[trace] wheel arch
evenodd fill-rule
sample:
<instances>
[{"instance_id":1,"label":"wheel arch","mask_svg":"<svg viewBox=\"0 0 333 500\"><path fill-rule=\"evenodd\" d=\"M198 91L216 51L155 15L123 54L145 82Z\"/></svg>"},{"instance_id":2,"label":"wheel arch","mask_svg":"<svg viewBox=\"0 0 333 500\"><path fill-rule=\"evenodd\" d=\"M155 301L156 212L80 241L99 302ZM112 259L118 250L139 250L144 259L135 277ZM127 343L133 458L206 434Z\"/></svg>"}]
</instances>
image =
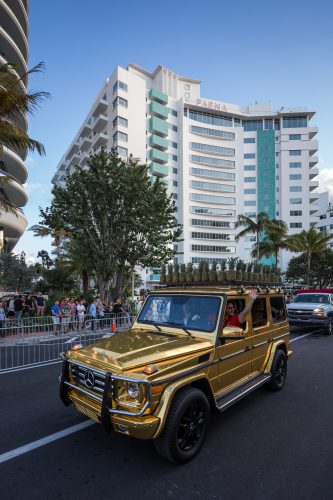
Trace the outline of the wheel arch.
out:
<instances>
[{"instance_id":1,"label":"wheel arch","mask_svg":"<svg viewBox=\"0 0 333 500\"><path fill-rule=\"evenodd\" d=\"M276 352L281 349L285 354L288 360L288 352L286 344L282 339L281 341L277 342L275 342L272 346L264 372L266 373L270 373L271 371Z\"/></svg>"}]
</instances>

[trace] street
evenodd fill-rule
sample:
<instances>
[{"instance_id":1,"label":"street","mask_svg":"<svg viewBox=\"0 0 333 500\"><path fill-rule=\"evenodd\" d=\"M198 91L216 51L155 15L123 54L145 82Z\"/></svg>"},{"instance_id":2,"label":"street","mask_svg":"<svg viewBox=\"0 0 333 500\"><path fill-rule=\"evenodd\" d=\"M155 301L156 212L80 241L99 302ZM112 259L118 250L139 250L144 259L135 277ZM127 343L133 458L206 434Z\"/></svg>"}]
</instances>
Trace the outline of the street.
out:
<instances>
[{"instance_id":1,"label":"street","mask_svg":"<svg viewBox=\"0 0 333 500\"><path fill-rule=\"evenodd\" d=\"M222 414L213 413L207 439L202 450L194 460L181 466L166 462L155 451L152 443L132 439L116 434L108 434L97 423L46 444L1 463L0 485L3 499L104 499L165 498L282 499L330 499L333 495L333 477L331 473L333 458L333 392L331 386L333 375L332 355L333 349L333 337L316 333L300 338L302 333L292 334L294 356L289 362L287 384L281 392L273 393L263 387ZM60 364L1 374L0 461L4 454L69 428L87 420L72 407L65 408L58 398L58 379Z\"/></svg>"}]
</instances>

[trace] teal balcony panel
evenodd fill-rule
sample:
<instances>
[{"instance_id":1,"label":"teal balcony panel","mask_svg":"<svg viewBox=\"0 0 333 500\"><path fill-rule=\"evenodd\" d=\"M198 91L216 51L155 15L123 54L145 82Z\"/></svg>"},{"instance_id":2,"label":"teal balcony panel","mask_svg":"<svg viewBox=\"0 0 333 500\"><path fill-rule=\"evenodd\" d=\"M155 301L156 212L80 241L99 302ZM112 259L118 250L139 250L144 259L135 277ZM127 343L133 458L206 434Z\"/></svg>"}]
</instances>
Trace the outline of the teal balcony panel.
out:
<instances>
[{"instance_id":1,"label":"teal balcony panel","mask_svg":"<svg viewBox=\"0 0 333 500\"><path fill-rule=\"evenodd\" d=\"M149 281L160 281L160 274L150 274L149 279Z\"/></svg>"},{"instance_id":2,"label":"teal balcony panel","mask_svg":"<svg viewBox=\"0 0 333 500\"><path fill-rule=\"evenodd\" d=\"M154 149L154 148L150 150L149 155L151 160L156 161L160 163L167 163L168 161L168 154L158 149Z\"/></svg>"},{"instance_id":3,"label":"teal balcony panel","mask_svg":"<svg viewBox=\"0 0 333 500\"><path fill-rule=\"evenodd\" d=\"M168 118L168 109L164 106L156 102L151 102L149 106L149 113L152 115L157 116L162 119L164 119L164 120Z\"/></svg>"},{"instance_id":4,"label":"teal balcony panel","mask_svg":"<svg viewBox=\"0 0 333 500\"><path fill-rule=\"evenodd\" d=\"M167 165L163 165L156 163L152 162L149 166L149 172L153 175L160 177L167 177L168 175L168 167Z\"/></svg>"},{"instance_id":5,"label":"teal balcony panel","mask_svg":"<svg viewBox=\"0 0 333 500\"><path fill-rule=\"evenodd\" d=\"M161 92L156 89L152 88L149 93L149 95L150 99L158 102L162 104L167 104L168 102L168 95Z\"/></svg>"},{"instance_id":6,"label":"teal balcony panel","mask_svg":"<svg viewBox=\"0 0 333 500\"><path fill-rule=\"evenodd\" d=\"M167 137L168 135L168 129L169 131L168 123L154 116L150 118L150 131L155 134L156 134L162 137Z\"/></svg>"},{"instance_id":7,"label":"teal balcony panel","mask_svg":"<svg viewBox=\"0 0 333 500\"><path fill-rule=\"evenodd\" d=\"M156 135L151 135L150 138L150 146L154 147L158 149L164 150L168 149L168 140Z\"/></svg>"}]
</instances>

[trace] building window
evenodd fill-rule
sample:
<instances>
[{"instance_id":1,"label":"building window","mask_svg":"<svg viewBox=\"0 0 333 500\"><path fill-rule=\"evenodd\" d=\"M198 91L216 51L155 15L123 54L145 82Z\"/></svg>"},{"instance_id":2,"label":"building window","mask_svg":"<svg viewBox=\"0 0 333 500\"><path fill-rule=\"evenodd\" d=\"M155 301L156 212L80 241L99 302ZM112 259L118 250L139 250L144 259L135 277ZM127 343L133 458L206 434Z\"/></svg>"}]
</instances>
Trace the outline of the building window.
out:
<instances>
[{"instance_id":1,"label":"building window","mask_svg":"<svg viewBox=\"0 0 333 500\"><path fill-rule=\"evenodd\" d=\"M119 141L119 140L127 142L128 140L128 136L127 134L120 131L117 131L113 136L113 142Z\"/></svg>"},{"instance_id":2,"label":"building window","mask_svg":"<svg viewBox=\"0 0 333 500\"><path fill-rule=\"evenodd\" d=\"M300 162L290 162L289 164L289 168L300 168L302 167L302 163Z\"/></svg>"},{"instance_id":3,"label":"building window","mask_svg":"<svg viewBox=\"0 0 333 500\"><path fill-rule=\"evenodd\" d=\"M217 191L230 192L234 193L235 191L235 185L214 183L191 180L190 183L190 187L196 189L208 190Z\"/></svg>"},{"instance_id":4,"label":"building window","mask_svg":"<svg viewBox=\"0 0 333 500\"><path fill-rule=\"evenodd\" d=\"M173 186L176 187L178 186L178 182L174 180L173 181Z\"/></svg>"},{"instance_id":5,"label":"building window","mask_svg":"<svg viewBox=\"0 0 333 500\"><path fill-rule=\"evenodd\" d=\"M227 253L235 253L235 247L220 246L204 245L191 245L191 251L204 252Z\"/></svg>"},{"instance_id":6,"label":"building window","mask_svg":"<svg viewBox=\"0 0 333 500\"><path fill-rule=\"evenodd\" d=\"M168 123L169 130L170 129L176 132L177 132L178 129L177 126L176 126L172 124Z\"/></svg>"},{"instance_id":7,"label":"building window","mask_svg":"<svg viewBox=\"0 0 333 500\"><path fill-rule=\"evenodd\" d=\"M172 160L174 161L178 161L178 157L176 155L172 155Z\"/></svg>"},{"instance_id":8,"label":"building window","mask_svg":"<svg viewBox=\"0 0 333 500\"><path fill-rule=\"evenodd\" d=\"M302 228L302 223L300 222L291 222L290 224L290 228Z\"/></svg>"},{"instance_id":9,"label":"building window","mask_svg":"<svg viewBox=\"0 0 333 500\"><path fill-rule=\"evenodd\" d=\"M255 159L255 153L245 153L244 155L244 159Z\"/></svg>"},{"instance_id":10,"label":"building window","mask_svg":"<svg viewBox=\"0 0 333 500\"><path fill-rule=\"evenodd\" d=\"M201 135L209 137L228 139L234 140L235 138L235 133L231 132L222 131L222 130L203 128L205 127L194 126L190 126L190 132Z\"/></svg>"},{"instance_id":11,"label":"building window","mask_svg":"<svg viewBox=\"0 0 333 500\"><path fill-rule=\"evenodd\" d=\"M199 111L189 110L189 118L196 121L202 122L208 124L222 126L227 127L231 127L233 126L232 119L231 117L221 116L203 112Z\"/></svg>"},{"instance_id":12,"label":"building window","mask_svg":"<svg viewBox=\"0 0 333 500\"><path fill-rule=\"evenodd\" d=\"M230 160L207 157L195 155L191 155L190 158L191 161L197 163L201 163L207 165L211 165L224 167L229 168L234 168L235 166L235 161Z\"/></svg>"},{"instance_id":13,"label":"building window","mask_svg":"<svg viewBox=\"0 0 333 500\"><path fill-rule=\"evenodd\" d=\"M289 191L292 192L302 192L302 186L290 186L290 187Z\"/></svg>"},{"instance_id":14,"label":"building window","mask_svg":"<svg viewBox=\"0 0 333 500\"><path fill-rule=\"evenodd\" d=\"M115 100L113 102L113 109L114 109L119 105L120 105L127 108L128 106L128 102L127 100L122 98L119 96L117 96Z\"/></svg>"},{"instance_id":15,"label":"building window","mask_svg":"<svg viewBox=\"0 0 333 500\"><path fill-rule=\"evenodd\" d=\"M201 168L191 168L190 171L191 175L197 176L214 178L224 180L235 180L235 175L234 173L226 172L222 172L213 170L209 170Z\"/></svg>"},{"instance_id":16,"label":"building window","mask_svg":"<svg viewBox=\"0 0 333 500\"><path fill-rule=\"evenodd\" d=\"M243 120L242 124L244 129L244 131L252 131L263 130L263 120L261 119L259 120Z\"/></svg>"},{"instance_id":17,"label":"building window","mask_svg":"<svg viewBox=\"0 0 333 500\"><path fill-rule=\"evenodd\" d=\"M302 175L300 174L290 174L289 177L290 180L300 180L302 179Z\"/></svg>"},{"instance_id":18,"label":"building window","mask_svg":"<svg viewBox=\"0 0 333 500\"><path fill-rule=\"evenodd\" d=\"M244 177L244 182L256 182L256 177Z\"/></svg>"},{"instance_id":19,"label":"building window","mask_svg":"<svg viewBox=\"0 0 333 500\"><path fill-rule=\"evenodd\" d=\"M178 169L177 168L173 168L173 174L178 174Z\"/></svg>"},{"instance_id":20,"label":"building window","mask_svg":"<svg viewBox=\"0 0 333 500\"><path fill-rule=\"evenodd\" d=\"M290 204L302 204L302 198L291 198L290 200Z\"/></svg>"},{"instance_id":21,"label":"building window","mask_svg":"<svg viewBox=\"0 0 333 500\"><path fill-rule=\"evenodd\" d=\"M228 209L215 208L209 207L191 206L191 213L197 214L199 215L225 217L234 217L236 213L234 210Z\"/></svg>"},{"instance_id":22,"label":"building window","mask_svg":"<svg viewBox=\"0 0 333 500\"><path fill-rule=\"evenodd\" d=\"M291 210L290 212L290 216L302 216L302 210Z\"/></svg>"},{"instance_id":23,"label":"building window","mask_svg":"<svg viewBox=\"0 0 333 500\"><path fill-rule=\"evenodd\" d=\"M185 85L184 86L185 91L186 90L190 90L190 86L191 85L187 84Z\"/></svg>"},{"instance_id":24,"label":"building window","mask_svg":"<svg viewBox=\"0 0 333 500\"><path fill-rule=\"evenodd\" d=\"M113 127L117 126L118 125L125 126L123 127L128 127L128 120L122 117L118 116L113 120Z\"/></svg>"},{"instance_id":25,"label":"building window","mask_svg":"<svg viewBox=\"0 0 333 500\"><path fill-rule=\"evenodd\" d=\"M252 138L244 138L244 143L254 143L256 142L254 137L250 137Z\"/></svg>"},{"instance_id":26,"label":"building window","mask_svg":"<svg viewBox=\"0 0 333 500\"><path fill-rule=\"evenodd\" d=\"M179 148L178 147L177 143L172 141L169 141L169 146L175 149Z\"/></svg>"},{"instance_id":27,"label":"building window","mask_svg":"<svg viewBox=\"0 0 333 500\"><path fill-rule=\"evenodd\" d=\"M289 156L301 156L301 150L289 150Z\"/></svg>"},{"instance_id":28,"label":"building window","mask_svg":"<svg viewBox=\"0 0 333 500\"><path fill-rule=\"evenodd\" d=\"M289 138L290 142L292 140L301 140L301 134L289 134Z\"/></svg>"},{"instance_id":29,"label":"building window","mask_svg":"<svg viewBox=\"0 0 333 500\"><path fill-rule=\"evenodd\" d=\"M256 167L255 165L244 165L244 171L255 171Z\"/></svg>"},{"instance_id":30,"label":"building window","mask_svg":"<svg viewBox=\"0 0 333 500\"><path fill-rule=\"evenodd\" d=\"M256 194L256 189L244 189L244 194L250 194L248 195L252 194Z\"/></svg>"},{"instance_id":31,"label":"building window","mask_svg":"<svg viewBox=\"0 0 333 500\"><path fill-rule=\"evenodd\" d=\"M326 219L326 214L321 214L323 215L320 215L319 219L321 220Z\"/></svg>"},{"instance_id":32,"label":"building window","mask_svg":"<svg viewBox=\"0 0 333 500\"><path fill-rule=\"evenodd\" d=\"M244 206L256 206L256 201L254 200L245 200L244 202Z\"/></svg>"},{"instance_id":33,"label":"building window","mask_svg":"<svg viewBox=\"0 0 333 500\"><path fill-rule=\"evenodd\" d=\"M129 149L118 146L117 148L117 152L119 155L126 156L127 158L128 154L128 150Z\"/></svg>"},{"instance_id":34,"label":"building window","mask_svg":"<svg viewBox=\"0 0 333 500\"><path fill-rule=\"evenodd\" d=\"M210 153L215 154L217 154L229 156L234 156L235 154L235 149L204 144L200 143L192 142L190 144L191 149L193 149Z\"/></svg>"},{"instance_id":35,"label":"building window","mask_svg":"<svg viewBox=\"0 0 333 500\"><path fill-rule=\"evenodd\" d=\"M128 87L126 83L119 81L115 82L115 83L113 87L113 93L115 93L115 92L118 88L122 90L127 91L128 89Z\"/></svg>"},{"instance_id":36,"label":"building window","mask_svg":"<svg viewBox=\"0 0 333 500\"><path fill-rule=\"evenodd\" d=\"M213 220L197 219L192 219L190 223L194 226L204 227L223 228L234 228L235 226L233 222L217 221ZM191 207L194 208L196 207Z\"/></svg>"},{"instance_id":37,"label":"building window","mask_svg":"<svg viewBox=\"0 0 333 500\"><path fill-rule=\"evenodd\" d=\"M300 116L296 117L284 117L283 120L283 128L302 128L307 127L307 117L305 116Z\"/></svg>"},{"instance_id":38,"label":"building window","mask_svg":"<svg viewBox=\"0 0 333 500\"><path fill-rule=\"evenodd\" d=\"M266 119L264 120L265 124L265 130L273 130L273 119Z\"/></svg>"},{"instance_id":39,"label":"building window","mask_svg":"<svg viewBox=\"0 0 333 500\"><path fill-rule=\"evenodd\" d=\"M190 200L196 201L209 202L207 203L222 204L235 205L236 203L236 199L232 197L219 196L215 195L210 195L194 193L190 193Z\"/></svg>"},{"instance_id":40,"label":"building window","mask_svg":"<svg viewBox=\"0 0 333 500\"><path fill-rule=\"evenodd\" d=\"M229 242L232 238L230 234L216 233L195 232L191 232L191 238L196 239L218 240L229 240Z\"/></svg>"}]
</instances>

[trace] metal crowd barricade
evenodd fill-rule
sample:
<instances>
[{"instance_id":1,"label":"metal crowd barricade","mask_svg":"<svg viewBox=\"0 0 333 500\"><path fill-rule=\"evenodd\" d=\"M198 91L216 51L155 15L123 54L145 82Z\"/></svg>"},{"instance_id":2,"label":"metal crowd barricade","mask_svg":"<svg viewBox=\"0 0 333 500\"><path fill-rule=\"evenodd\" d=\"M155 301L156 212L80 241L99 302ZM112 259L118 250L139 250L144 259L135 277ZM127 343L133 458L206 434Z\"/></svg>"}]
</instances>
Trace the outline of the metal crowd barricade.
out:
<instances>
[{"instance_id":1,"label":"metal crowd barricade","mask_svg":"<svg viewBox=\"0 0 333 500\"><path fill-rule=\"evenodd\" d=\"M29 366L50 364L59 361L61 352L69 351L74 343L80 343L86 345L93 343L104 337L108 337L117 331L129 329L133 323L136 316L125 313L117 315L111 313L94 317L87 315L82 318L76 316L62 317L59 323L54 323L51 316L45 316L23 317L19 322L14 318L3 320L0 324L0 374Z\"/></svg>"}]
</instances>

